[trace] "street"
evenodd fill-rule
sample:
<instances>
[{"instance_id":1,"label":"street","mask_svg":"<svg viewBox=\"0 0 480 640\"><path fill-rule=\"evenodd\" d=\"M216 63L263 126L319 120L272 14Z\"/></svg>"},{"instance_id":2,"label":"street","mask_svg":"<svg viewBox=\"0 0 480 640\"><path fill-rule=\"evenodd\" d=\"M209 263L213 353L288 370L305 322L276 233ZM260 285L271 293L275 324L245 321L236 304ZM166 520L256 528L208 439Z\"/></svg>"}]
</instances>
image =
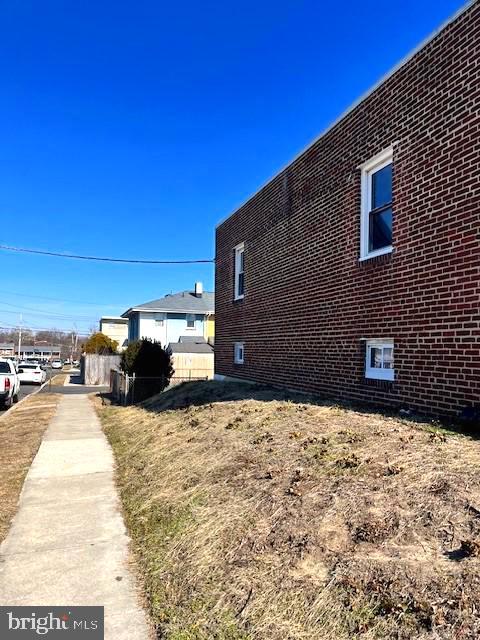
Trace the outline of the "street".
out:
<instances>
[{"instance_id":1,"label":"street","mask_svg":"<svg viewBox=\"0 0 480 640\"><path fill-rule=\"evenodd\" d=\"M39 390L40 386L33 384L21 384L19 394L18 393L19 400L21 400L29 395L34 392ZM58 374L59 372L58 370L46 369L47 377L47 382L51 378ZM4 414L9 409L7 408L0 409L0 416Z\"/></svg>"}]
</instances>

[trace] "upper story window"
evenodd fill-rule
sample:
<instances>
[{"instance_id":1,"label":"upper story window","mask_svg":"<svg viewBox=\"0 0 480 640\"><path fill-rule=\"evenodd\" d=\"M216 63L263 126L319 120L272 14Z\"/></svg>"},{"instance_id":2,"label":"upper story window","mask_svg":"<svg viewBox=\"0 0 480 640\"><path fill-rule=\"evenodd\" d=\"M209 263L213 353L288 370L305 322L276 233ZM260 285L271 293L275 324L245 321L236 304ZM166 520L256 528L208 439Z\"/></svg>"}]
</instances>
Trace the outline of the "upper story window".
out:
<instances>
[{"instance_id":1,"label":"upper story window","mask_svg":"<svg viewBox=\"0 0 480 640\"><path fill-rule=\"evenodd\" d=\"M393 341L383 340L369 340L366 345L366 356L365 377L368 378L394 381L394 346Z\"/></svg>"},{"instance_id":2,"label":"upper story window","mask_svg":"<svg viewBox=\"0 0 480 640\"><path fill-rule=\"evenodd\" d=\"M364 259L392 252L392 225L393 211L392 207L393 197L393 151L389 148L362 166L362 200L361 223L361 245L360 258Z\"/></svg>"},{"instance_id":3,"label":"upper story window","mask_svg":"<svg viewBox=\"0 0 480 640\"><path fill-rule=\"evenodd\" d=\"M244 242L235 247L234 254L234 271L235 275L234 284L234 300L244 299Z\"/></svg>"},{"instance_id":4,"label":"upper story window","mask_svg":"<svg viewBox=\"0 0 480 640\"><path fill-rule=\"evenodd\" d=\"M186 320L188 329L195 329L195 324L196 318L195 314L187 314Z\"/></svg>"}]
</instances>

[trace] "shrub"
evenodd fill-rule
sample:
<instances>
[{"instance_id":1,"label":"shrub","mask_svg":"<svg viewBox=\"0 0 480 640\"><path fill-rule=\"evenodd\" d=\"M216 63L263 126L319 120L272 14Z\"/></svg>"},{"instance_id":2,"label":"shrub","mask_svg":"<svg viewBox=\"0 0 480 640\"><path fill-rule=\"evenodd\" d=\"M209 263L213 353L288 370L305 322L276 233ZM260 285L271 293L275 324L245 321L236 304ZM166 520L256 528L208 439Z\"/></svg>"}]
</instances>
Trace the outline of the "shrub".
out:
<instances>
[{"instance_id":1,"label":"shrub","mask_svg":"<svg viewBox=\"0 0 480 640\"><path fill-rule=\"evenodd\" d=\"M101 332L98 332L93 334L89 337L84 345L84 352L91 354L101 354L103 355L116 354L118 349L118 342L110 338Z\"/></svg>"},{"instance_id":2,"label":"shrub","mask_svg":"<svg viewBox=\"0 0 480 640\"><path fill-rule=\"evenodd\" d=\"M139 402L160 392L168 386L170 379L174 373L170 356L162 347L160 343L145 338L140 340L130 343L122 355L121 364L121 368L126 374L131 375L135 374L135 381L132 393L134 402Z\"/></svg>"}]
</instances>

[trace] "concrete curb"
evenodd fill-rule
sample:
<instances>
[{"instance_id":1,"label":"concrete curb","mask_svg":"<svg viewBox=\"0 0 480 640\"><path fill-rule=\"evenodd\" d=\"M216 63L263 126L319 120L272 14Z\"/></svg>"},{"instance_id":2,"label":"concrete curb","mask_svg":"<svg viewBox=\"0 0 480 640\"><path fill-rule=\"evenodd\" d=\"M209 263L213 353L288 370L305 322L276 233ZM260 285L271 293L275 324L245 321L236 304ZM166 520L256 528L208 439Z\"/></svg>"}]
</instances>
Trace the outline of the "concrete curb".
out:
<instances>
[{"instance_id":1,"label":"concrete curb","mask_svg":"<svg viewBox=\"0 0 480 640\"><path fill-rule=\"evenodd\" d=\"M33 396L39 393L45 386L49 384L50 380L46 380L45 382L34 391L33 391L25 397L20 400L1 415L0 416L0 421L4 419L8 416L12 414L15 410Z\"/></svg>"}]
</instances>

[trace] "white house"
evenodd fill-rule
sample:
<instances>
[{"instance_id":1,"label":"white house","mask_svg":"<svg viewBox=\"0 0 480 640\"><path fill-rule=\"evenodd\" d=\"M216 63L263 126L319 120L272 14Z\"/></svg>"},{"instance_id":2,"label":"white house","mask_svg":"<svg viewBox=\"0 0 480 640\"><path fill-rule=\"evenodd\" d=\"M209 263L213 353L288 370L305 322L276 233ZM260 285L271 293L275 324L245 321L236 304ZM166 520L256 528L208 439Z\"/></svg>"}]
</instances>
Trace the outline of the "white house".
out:
<instances>
[{"instance_id":1,"label":"white house","mask_svg":"<svg viewBox=\"0 0 480 640\"><path fill-rule=\"evenodd\" d=\"M173 294L168 294L162 298L129 308L121 317L128 319L128 342L144 338L149 338L159 342L165 347L170 343L177 343L181 336L192 336L203 337L208 340L213 338L214 316L214 294L210 292L204 292L201 282L197 282L193 291L184 291Z\"/></svg>"}]
</instances>

